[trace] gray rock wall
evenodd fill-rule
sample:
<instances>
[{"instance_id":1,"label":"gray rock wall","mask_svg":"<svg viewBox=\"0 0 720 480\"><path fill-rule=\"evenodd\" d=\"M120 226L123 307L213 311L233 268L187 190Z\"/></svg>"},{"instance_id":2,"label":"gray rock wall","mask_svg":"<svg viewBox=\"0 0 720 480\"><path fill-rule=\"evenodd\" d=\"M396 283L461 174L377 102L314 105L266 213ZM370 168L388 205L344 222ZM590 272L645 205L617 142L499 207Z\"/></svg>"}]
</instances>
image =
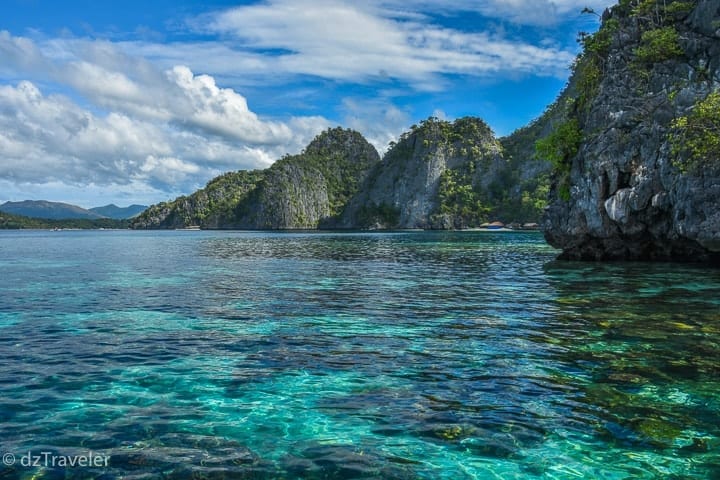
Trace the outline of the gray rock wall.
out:
<instances>
[{"instance_id":1,"label":"gray rock wall","mask_svg":"<svg viewBox=\"0 0 720 480\"><path fill-rule=\"evenodd\" d=\"M440 210L439 189L442 175L448 170L455 170L463 173L467 182L478 192L485 190L490 182L496 179L499 171L508 168L508 162L502 157L502 148L487 125L480 119L467 117L451 123L434 119L429 119L403 136L369 175L363 187L351 201L341 217L340 225L347 228L401 228L405 229L428 228L447 229L465 227L453 214L443 214ZM380 206L397 211L397 215L391 219L378 217L369 223L361 216L368 205Z\"/></svg>"},{"instance_id":2,"label":"gray rock wall","mask_svg":"<svg viewBox=\"0 0 720 480\"><path fill-rule=\"evenodd\" d=\"M189 196L152 206L132 223L132 228L181 228L190 225L198 225L204 228L247 229L313 229L324 226L332 226L351 196L356 193L371 168L381 160L377 152L358 132L339 128L326 131L314 139L301 154L280 159L266 170L248 172L244 171L228 173L210 181L206 187Z\"/></svg>"},{"instance_id":3,"label":"gray rock wall","mask_svg":"<svg viewBox=\"0 0 720 480\"><path fill-rule=\"evenodd\" d=\"M680 57L640 67L635 54L641 38L641 24L638 20L613 14L622 26L614 37L598 92L582 122L584 139L577 156L573 159L570 174L570 201L554 198L543 217L542 226L549 243L562 249L564 259L641 259L704 260L717 258L720 248L720 158L699 170L683 171L677 165L668 136L673 119L686 114L712 91L720 88L720 0L698 1L691 14L675 22L684 54Z\"/></svg>"}]
</instances>

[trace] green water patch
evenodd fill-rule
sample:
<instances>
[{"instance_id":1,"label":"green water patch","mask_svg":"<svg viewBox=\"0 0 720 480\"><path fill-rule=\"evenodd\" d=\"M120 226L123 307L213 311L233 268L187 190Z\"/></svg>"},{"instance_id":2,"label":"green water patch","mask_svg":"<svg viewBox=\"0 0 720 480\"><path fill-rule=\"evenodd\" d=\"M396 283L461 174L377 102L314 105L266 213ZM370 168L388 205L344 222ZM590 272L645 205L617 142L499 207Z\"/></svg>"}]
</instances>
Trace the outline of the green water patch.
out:
<instances>
[{"instance_id":1,"label":"green water patch","mask_svg":"<svg viewBox=\"0 0 720 480\"><path fill-rule=\"evenodd\" d=\"M9 452L46 448L61 455L93 450L110 458L107 469L0 468L1 478L193 478L320 479L345 478L430 479L715 478L718 474L720 438L720 315L720 279L716 271L693 266L553 262L554 252L539 235L456 233L345 234L209 232L181 236L173 232L107 233L103 235L41 236L10 251L38 264L62 255L73 267L72 276L59 264L47 271L18 268L0 282L9 296L0 315L0 437Z\"/></svg>"},{"instance_id":2,"label":"green water patch","mask_svg":"<svg viewBox=\"0 0 720 480\"><path fill-rule=\"evenodd\" d=\"M15 313L0 312L0 329L7 328L11 327L23 321L23 315Z\"/></svg>"}]
</instances>

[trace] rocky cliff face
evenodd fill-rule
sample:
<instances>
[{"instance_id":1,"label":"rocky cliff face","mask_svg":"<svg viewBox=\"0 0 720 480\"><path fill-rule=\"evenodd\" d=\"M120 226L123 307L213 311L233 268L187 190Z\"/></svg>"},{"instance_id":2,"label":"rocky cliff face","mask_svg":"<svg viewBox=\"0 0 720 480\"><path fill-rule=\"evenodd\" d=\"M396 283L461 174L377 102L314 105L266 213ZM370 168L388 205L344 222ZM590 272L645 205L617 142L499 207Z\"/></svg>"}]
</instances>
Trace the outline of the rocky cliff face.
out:
<instances>
[{"instance_id":1,"label":"rocky cliff face","mask_svg":"<svg viewBox=\"0 0 720 480\"><path fill-rule=\"evenodd\" d=\"M227 173L210 181L205 187L189 196L182 196L170 202L164 202L151 206L132 221L131 228L138 229L145 229L182 228L191 225L199 225L205 228L221 228L227 223L235 220L235 211L242 202L246 201L250 193L254 191L264 176L263 171L240 171Z\"/></svg>"},{"instance_id":2,"label":"rocky cliff face","mask_svg":"<svg viewBox=\"0 0 720 480\"><path fill-rule=\"evenodd\" d=\"M231 172L210 181L207 186L191 195L150 207L131 224L132 228L181 228L192 224L214 229L296 229L341 228L383 229L404 228L459 229L478 226L489 220L536 222L545 206L549 180L550 162L536 160L530 151L537 135L548 130L554 116L547 114L543 119L507 138L498 141L486 123L478 118L467 117L451 122L430 118L401 136L398 143L392 145L382 162L376 151L359 133L339 128L326 131L310 143L301 154L282 158L266 170Z\"/></svg>"},{"instance_id":3,"label":"rocky cliff face","mask_svg":"<svg viewBox=\"0 0 720 480\"><path fill-rule=\"evenodd\" d=\"M300 155L288 156L276 162L267 170L232 172L213 179L206 187L189 196L152 206L131 224L132 228L179 228L191 225L198 225L205 228L280 229L312 229L333 223L373 166L380 161L377 151L357 132L337 128L321 133Z\"/></svg>"},{"instance_id":4,"label":"rocky cliff face","mask_svg":"<svg viewBox=\"0 0 720 480\"><path fill-rule=\"evenodd\" d=\"M333 226L352 195L356 193L371 168L381 160L377 152L358 132L337 128L325 132L311 142L300 155L286 157L278 161L267 170L265 177L251 197L237 212L237 221L228 226L236 228L267 229L312 229Z\"/></svg>"},{"instance_id":5,"label":"rocky cliff face","mask_svg":"<svg viewBox=\"0 0 720 480\"><path fill-rule=\"evenodd\" d=\"M601 31L585 39L585 51L576 64L573 81L579 89L565 110L565 129L545 143L545 151L556 166L550 204L541 223L548 242L562 249L564 259L630 259L717 260L720 252L720 159L713 138L720 136L720 106L710 102L720 86L720 0L680 1L624 0L604 15ZM693 123L704 111L706 124Z\"/></svg>"},{"instance_id":6,"label":"rocky cliff face","mask_svg":"<svg viewBox=\"0 0 720 480\"><path fill-rule=\"evenodd\" d=\"M502 147L489 127L481 119L466 117L452 123L432 118L422 122L401 137L398 143L392 146L381 163L376 166L357 195L353 198L341 218L340 226L367 228L422 228L445 229L473 227L485 222L503 203L505 197L517 184L514 180L514 164L503 156ZM522 196L518 189L516 197Z\"/></svg>"}]
</instances>

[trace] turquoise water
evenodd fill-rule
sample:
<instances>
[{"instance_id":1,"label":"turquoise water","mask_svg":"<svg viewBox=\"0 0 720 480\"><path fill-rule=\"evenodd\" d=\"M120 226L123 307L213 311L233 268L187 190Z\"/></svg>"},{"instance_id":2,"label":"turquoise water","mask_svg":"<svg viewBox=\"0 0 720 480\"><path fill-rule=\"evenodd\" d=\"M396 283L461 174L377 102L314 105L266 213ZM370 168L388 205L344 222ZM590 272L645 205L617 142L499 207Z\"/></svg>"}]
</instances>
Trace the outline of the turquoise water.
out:
<instances>
[{"instance_id":1,"label":"turquoise water","mask_svg":"<svg viewBox=\"0 0 720 480\"><path fill-rule=\"evenodd\" d=\"M12 453L17 461L0 467L0 478L27 478L470 479L720 479L720 272L700 266L626 263L603 264L554 262L555 252L536 233L405 233L379 234L197 232L0 232L0 453ZM21 455L44 451L67 456L91 453L109 458L107 467L22 466Z\"/></svg>"}]
</instances>

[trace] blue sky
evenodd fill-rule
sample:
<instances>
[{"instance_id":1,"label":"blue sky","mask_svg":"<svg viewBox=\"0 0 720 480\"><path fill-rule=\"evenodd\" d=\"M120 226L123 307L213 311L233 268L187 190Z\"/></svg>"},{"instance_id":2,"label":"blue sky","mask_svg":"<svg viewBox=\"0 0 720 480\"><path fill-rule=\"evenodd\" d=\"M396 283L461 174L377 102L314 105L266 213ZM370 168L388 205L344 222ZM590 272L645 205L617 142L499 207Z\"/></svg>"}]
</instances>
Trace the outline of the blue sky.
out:
<instances>
[{"instance_id":1,"label":"blue sky","mask_svg":"<svg viewBox=\"0 0 720 480\"><path fill-rule=\"evenodd\" d=\"M508 134L538 116L568 81L568 67L578 50L575 39L578 31L595 31L598 17L579 13L586 5L600 12L614 1L428 0L267 0L263 1L101 0L4 0L0 4L0 202L33 199L65 201L88 207L106 204L153 203L190 193L224 171L266 167L285 153L297 153L321 130L338 125L358 130L381 151L411 125L432 115L451 120L468 114L485 119L499 136Z\"/></svg>"}]
</instances>

